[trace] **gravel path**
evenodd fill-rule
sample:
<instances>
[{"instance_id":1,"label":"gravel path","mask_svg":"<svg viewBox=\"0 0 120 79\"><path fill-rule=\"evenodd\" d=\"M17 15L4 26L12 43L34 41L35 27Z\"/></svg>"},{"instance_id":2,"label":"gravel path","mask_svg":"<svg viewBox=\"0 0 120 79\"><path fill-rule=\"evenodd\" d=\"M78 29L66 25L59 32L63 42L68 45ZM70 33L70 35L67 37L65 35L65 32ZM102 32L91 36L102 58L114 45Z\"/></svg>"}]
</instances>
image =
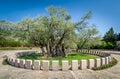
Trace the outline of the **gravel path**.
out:
<instances>
[{"instance_id":1,"label":"gravel path","mask_svg":"<svg viewBox=\"0 0 120 79\"><path fill-rule=\"evenodd\" d=\"M108 52L112 53L112 54L112 56L116 58L118 60L118 64L114 66L111 68L103 70L98 71L88 70L90 69L85 70L71 71L72 70L66 71L40 71L24 69L13 67L9 65L2 65L2 63L3 57L7 54L11 54L12 52L12 54L16 52L18 52L18 49L17 51L13 50L15 51L0 51L0 79L120 79L120 55L116 54L114 54L113 53L117 53L114 51L110 52L111 51L105 51ZM118 53L120 53L120 52L117 52Z\"/></svg>"}]
</instances>

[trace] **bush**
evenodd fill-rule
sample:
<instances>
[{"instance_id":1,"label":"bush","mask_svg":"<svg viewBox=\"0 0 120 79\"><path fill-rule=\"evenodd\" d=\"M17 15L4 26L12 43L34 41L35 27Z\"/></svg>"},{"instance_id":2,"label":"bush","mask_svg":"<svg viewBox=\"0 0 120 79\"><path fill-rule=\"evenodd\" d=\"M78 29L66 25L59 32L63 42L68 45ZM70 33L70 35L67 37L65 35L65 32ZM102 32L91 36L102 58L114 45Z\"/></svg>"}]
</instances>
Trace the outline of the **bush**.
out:
<instances>
[{"instance_id":1,"label":"bush","mask_svg":"<svg viewBox=\"0 0 120 79\"><path fill-rule=\"evenodd\" d=\"M114 49L116 45L116 42L109 42L101 41L101 44L97 44L90 47L92 49Z\"/></svg>"},{"instance_id":2,"label":"bush","mask_svg":"<svg viewBox=\"0 0 120 79\"><path fill-rule=\"evenodd\" d=\"M4 40L0 40L0 47L7 47L11 46L12 47L16 47L20 46L20 42L16 41Z\"/></svg>"},{"instance_id":3,"label":"bush","mask_svg":"<svg viewBox=\"0 0 120 79\"><path fill-rule=\"evenodd\" d=\"M117 64L117 60L114 58L113 57L112 61L105 65L98 67L94 67L91 69L96 71L97 70L101 70L109 68Z\"/></svg>"},{"instance_id":4,"label":"bush","mask_svg":"<svg viewBox=\"0 0 120 79\"><path fill-rule=\"evenodd\" d=\"M0 47L0 50L26 50L33 49L31 47Z\"/></svg>"},{"instance_id":5,"label":"bush","mask_svg":"<svg viewBox=\"0 0 120 79\"><path fill-rule=\"evenodd\" d=\"M115 48L116 50L120 50L120 41L117 41L116 47Z\"/></svg>"},{"instance_id":6,"label":"bush","mask_svg":"<svg viewBox=\"0 0 120 79\"><path fill-rule=\"evenodd\" d=\"M14 41L10 40L0 40L0 47L22 47L20 46L30 47L31 45L27 42Z\"/></svg>"}]
</instances>

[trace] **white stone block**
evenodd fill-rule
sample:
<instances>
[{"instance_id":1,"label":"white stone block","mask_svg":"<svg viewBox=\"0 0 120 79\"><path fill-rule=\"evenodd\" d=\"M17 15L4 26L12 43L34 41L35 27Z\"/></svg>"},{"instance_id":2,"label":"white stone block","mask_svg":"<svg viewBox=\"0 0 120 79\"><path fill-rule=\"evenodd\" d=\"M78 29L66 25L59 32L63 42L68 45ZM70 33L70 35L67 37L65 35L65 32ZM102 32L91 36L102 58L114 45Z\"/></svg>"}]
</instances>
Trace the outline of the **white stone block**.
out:
<instances>
[{"instance_id":1,"label":"white stone block","mask_svg":"<svg viewBox=\"0 0 120 79\"><path fill-rule=\"evenodd\" d=\"M113 61L112 60L112 57L110 55L108 58L109 62Z\"/></svg>"},{"instance_id":2,"label":"white stone block","mask_svg":"<svg viewBox=\"0 0 120 79\"><path fill-rule=\"evenodd\" d=\"M93 55L95 55L95 51L92 51Z\"/></svg>"},{"instance_id":3,"label":"white stone block","mask_svg":"<svg viewBox=\"0 0 120 79\"><path fill-rule=\"evenodd\" d=\"M52 63L52 70L56 71L59 70L59 61L57 60L53 60Z\"/></svg>"},{"instance_id":4,"label":"white stone block","mask_svg":"<svg viewBox=\"0 0 120 79\"><path fill-rule=\"evenodd\" d=\"M40 70L40 60L34 60L34 70Z\"/></svg>"},{"instance_id":5,"label":"white stone block","mask_svg":"<svg viewBox=\"0 0 120 79\"><path fill-rule=\"evenodd\" d=\"M49 62L50 61L46 60L41 61L44 63L42 63L43 65L43 69L44 71L48 71L49 69Z\"/></svg>"},{"instance_id":6,"label":"white stone block","mask_svg":"<svg viewBox=\"0 0 120 79\"><path fill-rule=\"evenodd\" d=\"M62 70L64 71L69 69L68 60L63 60L62 63Z\"/></svg>"},{"instance_id":7,"label":"white stone block","mask_svg":"<svg viewBox=\"0 0 120 79\"><path fill-rule=\"evenodd\" d=\"M101 65L105 65L105 58L101 58Z\"/></svg>"},{"instance_id":8,"label":"white stone block","mask_svg":"<svg viewBox=\"0 0 120 79\"><path fill-rule=\"evenodd\" d=\"M91 69L93 67L95 67L95 60L93 59L89 59L88 62L88 68Z\"/></svg>"},{"instance_id":9,"label":"white stone block","mask_svg":"<svg viewBox=\"0 0 120 79\"><path fill-rule=\"evenodd\" d=\"M12 58L12 60L11 65L14 66L15 64L15 58Z\"/></svg>"},{"instance_id":10,"label":"white stone block","mask_svg":"<svg viewBox=\"0 0 120 79\"><path fill-rule=\"evenodd\" d=\"M105 57L105 64L108 64L109 62L109 61L108 57Z\"/></svg>"},{"instance_id":11,"label":"white stone block","mask_svg":"<svg viewBox=\"0 0 120 79\"><path fill-rule=\"evenodd\" d=\"M25 64L26 69L32 69L32 60L27 60L26 59Z\"/></svg>"},{"instance_id":12,"label":"white stone block","mask_svg":"<svg viewBox=\"0 0 120 79\"><path fill-rule=\"evenodd\" d=\"M12 59L9 57L7 59L8 64L11 64Z\"/></svg>"},{"instance_id":13,"label":"white stone block","mask_svg":"<svg viewBox=\"0 0 120 79\"><path fill-rule=\"evenodd\" d=\"M92 54L93 53L90 49L90 53Z\"/></svg>"},{"instance_id":14,"label":"white stone block","mask_svg":"<svg viewBox=\"0 0 120 79\"><path fill-rule=\"evenodd\" d=\"M96 59L95 60L95 67L100 67L101 65L101 60L102 59L98 58Z\"/></svg>"},{"instance_id":15,"label":"white stone block","mask_svg":"<svg viewBox=\"0 0 120 79\"><path fill-rule=\"evenodd\" d=\"M20 60L19 59L15 59L15 66L18 67L19 67Z\"/></svg>"},{"instance_id":16,"label":"white stone block","mask_svg":"<svg viewBox=\"0 0 120 79\"><path fill-rule=\"evenodd\" d=\"M78 60L72 60L72 70L78 70Z\"/></svg>"},{"instance_id":17,"label":"white stone block","mask_svg":"<svg viewBox=\"0 0 120 79\"><path fill-rule=\"evenodd\" d=\"M101 53L97 52L97 55L100 56L100 54Z\"/></svg>"},{"instance_id":18,"label":"white stone block","mask_svg":"<svg viewBox=\"0 0 120 79\"><path fill-rule=\"evenodd\" d=\"M24 59L20 59L20 68L24 68L25 66L25 60Z\"/></svg>"},{"instance_id":19,"label":"white stone block","mask_svg":"<svg viewBox=\"0 0 120 79\"><path fill-rule=\"evenodd\" d=\"M97 55L97 51L95 51L95 55Z\"/></svg>"},{"instance_id":20,"label":"white stone block","mask_svg":"<svg viewBox=\"0 0 120 79\"><path fill-rule=\"evenodd\" d=\"M87 69L87 60L81 60L80 63L80 69Z\"/></svg>"}]
</instances>

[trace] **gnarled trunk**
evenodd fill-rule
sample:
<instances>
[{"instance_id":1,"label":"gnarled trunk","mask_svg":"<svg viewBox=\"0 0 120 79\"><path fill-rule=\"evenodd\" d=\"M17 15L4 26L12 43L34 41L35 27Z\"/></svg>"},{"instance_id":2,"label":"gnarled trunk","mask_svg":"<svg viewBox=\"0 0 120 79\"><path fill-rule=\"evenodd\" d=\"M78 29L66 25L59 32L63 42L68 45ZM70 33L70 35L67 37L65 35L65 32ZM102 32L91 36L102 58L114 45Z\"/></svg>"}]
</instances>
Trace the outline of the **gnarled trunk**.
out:
<instances>
[{"instance_id":1,"label":"gnarled trunk","mask_svg":"<svg viewBox=\"0 0 120 79\"><path fill-rule=\"evenodd\" d=\"M52 47L51 52L51 56L53 57L57 56L58 57L65 57L66 55L65 54L65 50L64 45L60 45L58 46Z\"/></svg>"}]
</instances>

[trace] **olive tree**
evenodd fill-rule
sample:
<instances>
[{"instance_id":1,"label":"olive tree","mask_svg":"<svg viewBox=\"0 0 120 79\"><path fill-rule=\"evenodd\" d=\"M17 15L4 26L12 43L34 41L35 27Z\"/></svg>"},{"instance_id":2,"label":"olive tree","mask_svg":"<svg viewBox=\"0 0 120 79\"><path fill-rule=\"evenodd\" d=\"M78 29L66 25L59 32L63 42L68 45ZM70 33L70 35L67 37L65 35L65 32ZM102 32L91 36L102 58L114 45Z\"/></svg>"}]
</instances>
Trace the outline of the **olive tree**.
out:
<instances>
[{"instance_id":1,"label":"olive tree","mask_svg":"<svg viewBox=\"0 0 120 79\"><path fill-rule=\"evenodd\" d=\"M75 33L74 30L75 25L74 24L70 22L71 16L67 13L66 9L59 7L55 7L51 6L47 8L47 10L49 14L49 16L40 16L34 19L34 27L35 27L33 31L31 33L31 39L34 44L40 46L41 49L46 48L48 54L46 55L51 56L60 56L64 57L66 55L65 52L65 47L69 47L69 45L70 47L69 42L70 44L75 46L76 44L75 39L77 38Z\"/></svg>"}]
</instances>

